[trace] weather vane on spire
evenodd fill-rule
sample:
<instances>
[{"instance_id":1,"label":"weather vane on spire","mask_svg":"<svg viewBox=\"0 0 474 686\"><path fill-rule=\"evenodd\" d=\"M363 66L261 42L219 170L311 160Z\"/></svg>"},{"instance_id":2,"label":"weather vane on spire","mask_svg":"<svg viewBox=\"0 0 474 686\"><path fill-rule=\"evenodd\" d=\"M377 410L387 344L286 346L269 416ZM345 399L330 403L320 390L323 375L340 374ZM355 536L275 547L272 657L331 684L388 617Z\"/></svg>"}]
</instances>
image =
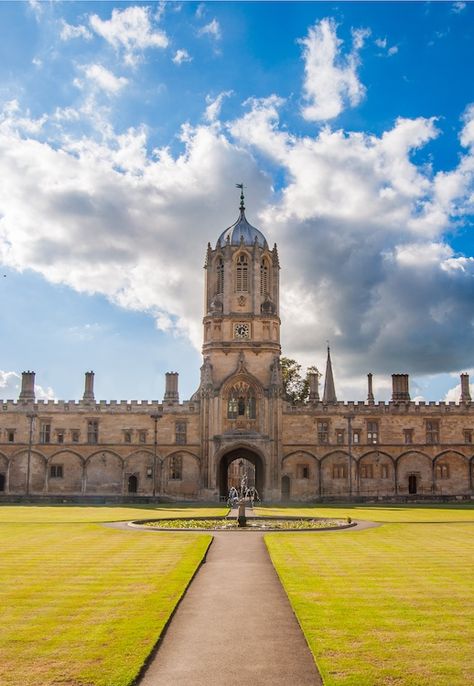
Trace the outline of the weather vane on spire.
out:
<instances>
[{"instance_id":1,"label":"weather vane on spire","mask_svg":"<svg viewBox=\"0 0 474 686\"><path fill-rule=\"evenodd\" d=\"M240 199L240 209L241 211L245 210L244 201L244 185L243 183L239 183L235 186L241 190Z\"/></svg>"}]
</instances>

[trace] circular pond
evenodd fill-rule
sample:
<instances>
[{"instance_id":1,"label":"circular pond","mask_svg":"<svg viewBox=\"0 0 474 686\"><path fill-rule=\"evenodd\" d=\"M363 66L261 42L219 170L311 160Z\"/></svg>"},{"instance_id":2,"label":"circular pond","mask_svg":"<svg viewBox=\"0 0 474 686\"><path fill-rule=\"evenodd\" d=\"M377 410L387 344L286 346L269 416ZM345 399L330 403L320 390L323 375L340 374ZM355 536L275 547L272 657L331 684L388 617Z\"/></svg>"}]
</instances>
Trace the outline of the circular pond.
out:
<instances>
[{"instance_id":1,"label":"circular pond","mask_svg":"<svg viewBox=\"0 0 474 686\"><path fill-rule=\"evenodd\" d=\"M161 530L204 530L225 531L229 530L252 531L313 531L341 529L356 526L350 519L311 518L257 517L247 517L245 526L240 527L237 518L219 517L209 517L207 518L183 518L167 519L139 520L129 523L135 527L143 527Z\"/></svg>"}]
</instances>

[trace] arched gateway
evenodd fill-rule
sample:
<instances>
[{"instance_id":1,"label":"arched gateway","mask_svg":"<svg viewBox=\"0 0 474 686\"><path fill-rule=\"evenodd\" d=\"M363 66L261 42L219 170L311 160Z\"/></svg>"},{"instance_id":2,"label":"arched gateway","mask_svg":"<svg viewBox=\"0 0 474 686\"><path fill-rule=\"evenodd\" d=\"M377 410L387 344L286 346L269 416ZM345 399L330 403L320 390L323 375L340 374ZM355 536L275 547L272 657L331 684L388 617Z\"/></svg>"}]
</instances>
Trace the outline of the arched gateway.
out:
<instances>
[{"instance_id":1,"label":"arched gateway","mask_svg":"<svg viewBox=\"0 0 474 686\"><path fill-rule=\"evenodd\" d=\"M229 492L229 467L235 460L246 460L252 464L255 469L255 485L261 499L262 498L264 489L265 475L264 463L260 455L248 448L236 448L224 454L221 458L218 464L218 472L217 476L219 487L219 492L221 497L226 497Z\"/></svg>"}]
</instances>

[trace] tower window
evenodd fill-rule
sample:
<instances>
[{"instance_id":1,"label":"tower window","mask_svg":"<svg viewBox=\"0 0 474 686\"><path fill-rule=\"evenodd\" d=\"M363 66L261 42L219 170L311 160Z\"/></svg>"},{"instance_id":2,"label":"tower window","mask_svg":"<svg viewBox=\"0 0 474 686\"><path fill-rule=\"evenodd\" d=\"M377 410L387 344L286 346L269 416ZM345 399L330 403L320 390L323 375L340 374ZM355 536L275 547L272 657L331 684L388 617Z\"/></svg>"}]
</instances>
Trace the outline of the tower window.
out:
<instances>
[{"instance_id":1,"label":"tower window","mask_svg":"<svg viewBox=\"0 0 474 686\"><path fill-rule=\"evenodd\" d=\"M227 407L227 417L230 419L236 419L240 417L244 417L248 419L256 419L256 400L252 389L246 382L240 382L230 389Z\"/></svg>"},{"instance_id":2,"label":"tower window","mask_svg":"<svg viewBox=\"0 0 474 686\"><path fill-rule=\"evenodd\" d=\"M265 295L269 292L268 275L268 266L265 260L261 261L260 274L260 293L263 297Z\"/></svg>"},{"instance_id":3,"label":"tower window","mask_svg":"<svg viewBox=\"0 0 474 686\"><path fill-rule=\"evenodd\" d=\"M236 274L236 291L241 292L248 292L248 264L247 259L245 255L240 255L237 261Z\"/></svg>"},{"instance_id":4,"label":"tower window","mask_svg":"<svg viewBox=\"0 0 474 686\"><path fill-rule=\"evenodd\" d=\"M216 294L223 294L224 290L224 264L222 259L220 258L217 263L217 281Z\"/></svg>"}]
</instances>

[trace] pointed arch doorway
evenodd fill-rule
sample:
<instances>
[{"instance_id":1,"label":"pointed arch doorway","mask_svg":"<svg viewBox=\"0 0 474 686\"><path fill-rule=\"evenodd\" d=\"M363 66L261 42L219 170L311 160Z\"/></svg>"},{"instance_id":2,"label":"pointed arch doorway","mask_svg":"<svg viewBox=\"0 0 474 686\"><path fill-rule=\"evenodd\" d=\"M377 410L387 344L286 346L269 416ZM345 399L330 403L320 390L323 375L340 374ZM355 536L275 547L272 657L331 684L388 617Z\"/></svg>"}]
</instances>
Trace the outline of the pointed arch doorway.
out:
<instances>
[{"instance_id":1,"label":"pointed arch doorway","mask_svg":"<svg viewBox=\"0 0 474 686\"><path fill-rule=\"evenodd\" d=\"M231 450L223 455L220 459L218 465L218 478L219 492L221 497L227 497L231 486L233 482L230 467L236 461L243 461L241 467L245 468L248 463L253 467L253 475L250 467L248 470L249 484L254 479L255 486L261 499L263 499L265 476L265 466L262 457L257 453L248 448L237 448Z\"/></svg>"}]
</instances>

